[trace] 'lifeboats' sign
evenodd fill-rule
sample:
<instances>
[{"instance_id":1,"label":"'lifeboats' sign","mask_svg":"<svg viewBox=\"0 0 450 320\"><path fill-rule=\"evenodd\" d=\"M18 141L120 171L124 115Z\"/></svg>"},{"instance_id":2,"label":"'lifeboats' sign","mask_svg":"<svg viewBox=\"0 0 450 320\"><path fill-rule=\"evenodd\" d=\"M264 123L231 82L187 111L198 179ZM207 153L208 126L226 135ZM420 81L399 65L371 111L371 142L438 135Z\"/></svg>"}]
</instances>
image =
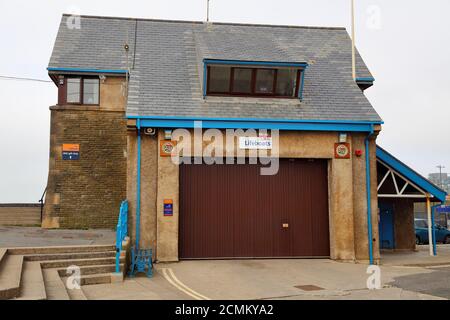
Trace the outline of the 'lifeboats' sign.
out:
<instances>
[{"instance_id":1,"label":"'lifeboats' sign","mask_svg":"<svg viewBox=\"0 0 450 320\"><path fill-rule=\"evenodd\" d=\"M260 149L265 150L271 150L273 145L272 141L272 137L262 136L260 137L240 137L239 140L239 145L240 149L251 149L256 150Z\"/></svg>"}]
</instances>

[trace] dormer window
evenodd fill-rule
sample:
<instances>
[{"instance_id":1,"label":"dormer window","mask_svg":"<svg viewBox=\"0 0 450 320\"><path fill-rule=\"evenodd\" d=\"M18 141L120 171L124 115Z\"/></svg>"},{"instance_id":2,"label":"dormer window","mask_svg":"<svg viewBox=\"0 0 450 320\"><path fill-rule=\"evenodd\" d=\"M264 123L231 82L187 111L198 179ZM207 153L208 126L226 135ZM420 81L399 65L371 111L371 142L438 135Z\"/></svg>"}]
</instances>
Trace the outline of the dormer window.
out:
<instances>
[{"instance_id":1,"label":"dormer window","mask_svg":"<svg viewBox=\"0 0 450 320\"><path fill-rule=\"evenodd\" d=\"M205 70L207 74L206 83L206 94L220 96L246 96L261 97L284 98L297 98L301 97L301 89L304 69L297 66L265 66L229 65L211 64L206 66Z\"/></svg>"}]
</instances>

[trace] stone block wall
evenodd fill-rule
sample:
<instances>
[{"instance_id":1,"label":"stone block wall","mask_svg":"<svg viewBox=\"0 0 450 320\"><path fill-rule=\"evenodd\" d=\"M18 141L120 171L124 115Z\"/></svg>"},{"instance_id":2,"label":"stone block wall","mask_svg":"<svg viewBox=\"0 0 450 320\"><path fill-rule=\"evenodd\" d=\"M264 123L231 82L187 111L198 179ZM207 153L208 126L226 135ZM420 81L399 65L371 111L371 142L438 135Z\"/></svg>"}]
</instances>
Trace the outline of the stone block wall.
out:
<instances>
[{"instance_id":1,"label":"stone block wall","mask_svg":"<svg viewBox=\"0 0 450 320\"><path fill-rule=\"evenodd\" d=\"M46 228L115 228L121 201L126 199L126 180L127 130L124 109L124 98L122 101L120 92L121 88L119 79L109 78L101 84L101 106L80 106L58 105L51 108L50 156L47 189L42 226ZM80 160L62 160L62 144L80 144Z\"/></svg>"}]
</instances>

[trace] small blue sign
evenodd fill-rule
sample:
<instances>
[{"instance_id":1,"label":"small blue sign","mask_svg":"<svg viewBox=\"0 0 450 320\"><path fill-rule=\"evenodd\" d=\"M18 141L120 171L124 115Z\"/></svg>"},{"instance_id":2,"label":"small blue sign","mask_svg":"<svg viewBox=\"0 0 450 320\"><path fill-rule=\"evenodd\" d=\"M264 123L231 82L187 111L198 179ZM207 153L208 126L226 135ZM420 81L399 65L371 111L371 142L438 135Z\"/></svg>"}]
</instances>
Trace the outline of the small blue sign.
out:
<instances>
[{"instance_id":1,"label":"small blue sign","mask_svg":"<svg viewBox=\"0 0 450 320\"><path fill-rule=\"evenodd\" d=\"M173 201L171 200L165 200L164 203L164 216L173 216Z\"/></svg>"},{"instance_id":2,"label":"small blue sign","mask_svg":"<svg viewBox=\"0 0 450 320\"><path fill-rule=\"evenodd\" d=\"M63 151L62 154L62 159L65 160L79 160L79 152L69 151Z\"/></svg>"},{"instance_id":3,"label":"small blue sign","mask_svg":"<svg viewBox=\"0 0 450 320\"><path fill-rule=\"evenodd\" d=\"M436 207L436 212L439 213L450 213L450 206L443 206L439 207Z\"/></svg>"}]
</instances>

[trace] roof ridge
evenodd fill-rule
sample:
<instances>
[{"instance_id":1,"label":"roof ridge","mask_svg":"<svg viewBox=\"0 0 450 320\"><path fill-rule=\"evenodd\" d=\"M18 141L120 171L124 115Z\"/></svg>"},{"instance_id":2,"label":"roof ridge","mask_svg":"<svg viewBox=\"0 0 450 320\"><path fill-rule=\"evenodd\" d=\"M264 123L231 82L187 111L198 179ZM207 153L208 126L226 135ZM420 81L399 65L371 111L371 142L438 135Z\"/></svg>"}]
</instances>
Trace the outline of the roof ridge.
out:
<instances>
[{"instance_id":1,"label":"roof ridge","mask_svg":"<svg viewBox=\"0 0 450 320\"><path fill-rule=\"evenodd\" d=\"M76 15L82 18L105 19L119 20L136 21L149 21L156 22L179 23L201 24L218 25L245 26L254 27L260 27L283 28L293 28L306 29L339 30L346 30L346 27L335 27L313 26L284 25L270 24L234 23L232 22L209 22L190 20L155 19L149 18L142 18L120 17L110 16L88 15ZM63 16L72 16L72 14L64 13Z\"/></svg>"}]
</instances>

